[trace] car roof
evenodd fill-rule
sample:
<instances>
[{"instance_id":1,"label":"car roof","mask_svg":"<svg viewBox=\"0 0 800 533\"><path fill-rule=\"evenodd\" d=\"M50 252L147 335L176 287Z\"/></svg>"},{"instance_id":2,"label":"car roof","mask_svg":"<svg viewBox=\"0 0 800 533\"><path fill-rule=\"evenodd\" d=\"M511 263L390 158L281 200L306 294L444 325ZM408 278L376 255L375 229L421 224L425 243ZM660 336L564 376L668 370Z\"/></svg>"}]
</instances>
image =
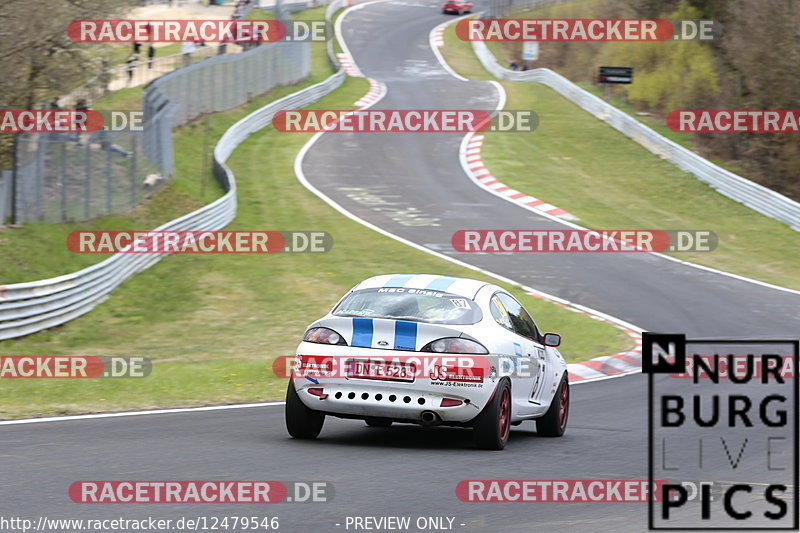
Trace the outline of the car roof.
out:
<instances>
[{"instance_id":1,"label":"car roof","mask_svg":"<svg viewBox=\"0 0 800 533\"><path fill-rule=\"evenodd\" d=\"M491 284L481 281L464 278L426 274L387 274L373 277L365 280L352 289L357 290L372 288L387 288L391 287L436 290L446 292L473 299L481 287Z\"/></svg>"}]
</instances>

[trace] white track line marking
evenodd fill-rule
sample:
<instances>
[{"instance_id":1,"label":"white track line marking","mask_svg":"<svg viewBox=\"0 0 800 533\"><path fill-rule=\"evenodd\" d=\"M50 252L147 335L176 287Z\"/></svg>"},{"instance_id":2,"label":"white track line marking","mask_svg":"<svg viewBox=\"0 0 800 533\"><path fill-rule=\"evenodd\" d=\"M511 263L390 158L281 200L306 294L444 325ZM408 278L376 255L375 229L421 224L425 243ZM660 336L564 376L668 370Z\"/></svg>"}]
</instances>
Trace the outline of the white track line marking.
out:
<instances>
[{"instance_id":1,"label":"white track line marking","mask_svg":"<svg viewBox=\"0 0 800 533\"><path fill-rule=\"evenodd\" d=\"M52 422L108 418L114 418L136 416L169 414L214 411L273 406L284 405L286 402L264 402L257 403L226 405L193 407L149 410L120 412L112 413L101 413L78 415L59 416L0 421L0 425L15 425Z\"/></svg>"}]
</instances>

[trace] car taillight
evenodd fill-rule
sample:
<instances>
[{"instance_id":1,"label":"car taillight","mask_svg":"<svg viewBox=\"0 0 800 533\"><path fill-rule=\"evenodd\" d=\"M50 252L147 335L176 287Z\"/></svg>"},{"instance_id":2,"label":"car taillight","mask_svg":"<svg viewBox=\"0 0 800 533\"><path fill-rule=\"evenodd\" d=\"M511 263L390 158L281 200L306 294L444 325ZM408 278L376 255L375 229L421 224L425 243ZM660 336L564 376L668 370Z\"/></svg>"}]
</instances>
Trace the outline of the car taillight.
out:
<instances>
[{"instance_id":1,"label":"car taillight","mask_svg":"<svg viewBox=\"0 0 800 533\"><path fill-rule=\"evenodd\" d=\"M476 341L457 337L455 338L444 338L433 341L422 348L422 352L448 353L471 354L489 354L488 350L482 345Z\"/></svg>"},{"instance_id":2,"label":"car taillight","mask_svg":"<svg viewBox=\"0 0 800 533\"><path fill-rule=\"evenodd\" d=\"M337 345L347 345L347 344L342 336L333 330L325 327L316 327L308 330L303 337L303 341L315 343Z\"/></svg>"},{"instance_id":3,"label":"car taillight","mask_svg":"<svg viewBox=\"0 0 800 533\"><path fill-rule=\"evenodd\" d=\"M319 388L313 387L306 389L308 393L318 397L321 399L325 399L329 396L328 395L324 393L324 388Z\"/></svg>"},{"instance_id":4,"label":"car taillight","mask_svg":"<svg viewBox=\"0 0 800 533\"><path fill-rule=\"evenodd\" d=\"M443 398L440 403L440 407L451 407L458 406L463 404L463 401L461 400L449 398Z\"/></svg>"}]
</instances>

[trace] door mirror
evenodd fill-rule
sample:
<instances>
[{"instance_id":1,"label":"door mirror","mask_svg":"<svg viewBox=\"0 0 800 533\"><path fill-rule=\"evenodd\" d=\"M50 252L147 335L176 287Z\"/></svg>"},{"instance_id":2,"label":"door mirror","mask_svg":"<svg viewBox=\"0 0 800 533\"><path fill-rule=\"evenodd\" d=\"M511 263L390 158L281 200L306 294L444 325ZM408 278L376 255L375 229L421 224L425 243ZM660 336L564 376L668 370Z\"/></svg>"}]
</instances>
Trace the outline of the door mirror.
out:
<instances>
[{"instance_id":1,"label":"door mirror","mask_svg":"<svg viewBox=\"0 0 800 533\"><path fill-rule=\"evenodd\" d=\"M546 346L556 347L560 345L561 341L561 335L554 333L545 333L543 336L543 344Z\"/></svg>"}]
</instances>

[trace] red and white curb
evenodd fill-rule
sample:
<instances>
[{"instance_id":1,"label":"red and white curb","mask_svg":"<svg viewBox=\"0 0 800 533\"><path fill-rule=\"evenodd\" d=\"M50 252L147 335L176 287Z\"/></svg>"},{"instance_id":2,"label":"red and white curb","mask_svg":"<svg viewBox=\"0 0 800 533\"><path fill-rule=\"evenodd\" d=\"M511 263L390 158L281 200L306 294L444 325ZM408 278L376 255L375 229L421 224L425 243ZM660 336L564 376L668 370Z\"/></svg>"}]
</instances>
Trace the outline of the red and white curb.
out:
<instances>
[{"instance_id":1,"label":"red and white curb","mask_svg":"<svg viewBox=\"0 0 800 533\"><path fill-rule=\"evenodd\" d=\"M536 292L526 292L530 296L545 300L568 310L582 314L596 320L608 323L622 330L635 344L633 349L608 356L602 356L586 361L578 363L569 363L567 367L570 383L576 383L586 381L593 381L640 371L642 362L642 337L640 332L626 324L578 305L565 301L558 301L549 296L544 296Z\"/></svg>"},{"instance_id":2,"label":"red and white curb","mask_svg":"<svg viewBox=\"0 0 800 533\"><path fill-rule=\"evenodd\" d=\"M452 21L448 21L435 27L432 31L431 36L431 42L437 47L441 48L445 46L444 38L443 34L446 27Z\"/></svg>"},{"instance_id":3,"label":"red and white curb","mask_svg":"<svg viewBox=\"0 0 800 533\"><path fill-rule=\"evenodd\" d=\"M603 356L579 363L568 364L569 382L591 381L607 377L637 372L641 370L642 362L642 341L641 334L630 329L622 329L636 344L632 350L608 356Z\"/></svg>"},{"instance_id":4,"label":"red and white curb","mask_svg":"<svg viewBox=\"0 0 800 533\"><path fill-rule=\"evenodd\" d=\"M355 106L362 108L370 106L380 100L386 93L387 88L385 84L371 78L367 78L370 84L370 88L367 94L354 103Z\"/></svg>"},{"instance_id":5,"label":"red and white curb","mask_svg":"<svg viewBox=\"0 0 800 533\"><path fill-rule=\"evenodd\" d=\"M497 180L485 166L481 159L480 151L484 135L473 135L466 146L466 163L469 170L478 184L498 195L515 203L532 208L539 211L568 220L577 220L577 218L563 209L509 187Z\"/></svg>"},{"instance_id":6,"label":"red and white curb","mask_svg":"<svg viewBox=\"0 0 800 533\"><path fill-rule=\"evenodd\" d=\"M353 77L363 77L363 75L355 64L353 60L348 54L344 53L337 53L337 59L344 69L346 74Z\"/></svg>"}]
</instances>

